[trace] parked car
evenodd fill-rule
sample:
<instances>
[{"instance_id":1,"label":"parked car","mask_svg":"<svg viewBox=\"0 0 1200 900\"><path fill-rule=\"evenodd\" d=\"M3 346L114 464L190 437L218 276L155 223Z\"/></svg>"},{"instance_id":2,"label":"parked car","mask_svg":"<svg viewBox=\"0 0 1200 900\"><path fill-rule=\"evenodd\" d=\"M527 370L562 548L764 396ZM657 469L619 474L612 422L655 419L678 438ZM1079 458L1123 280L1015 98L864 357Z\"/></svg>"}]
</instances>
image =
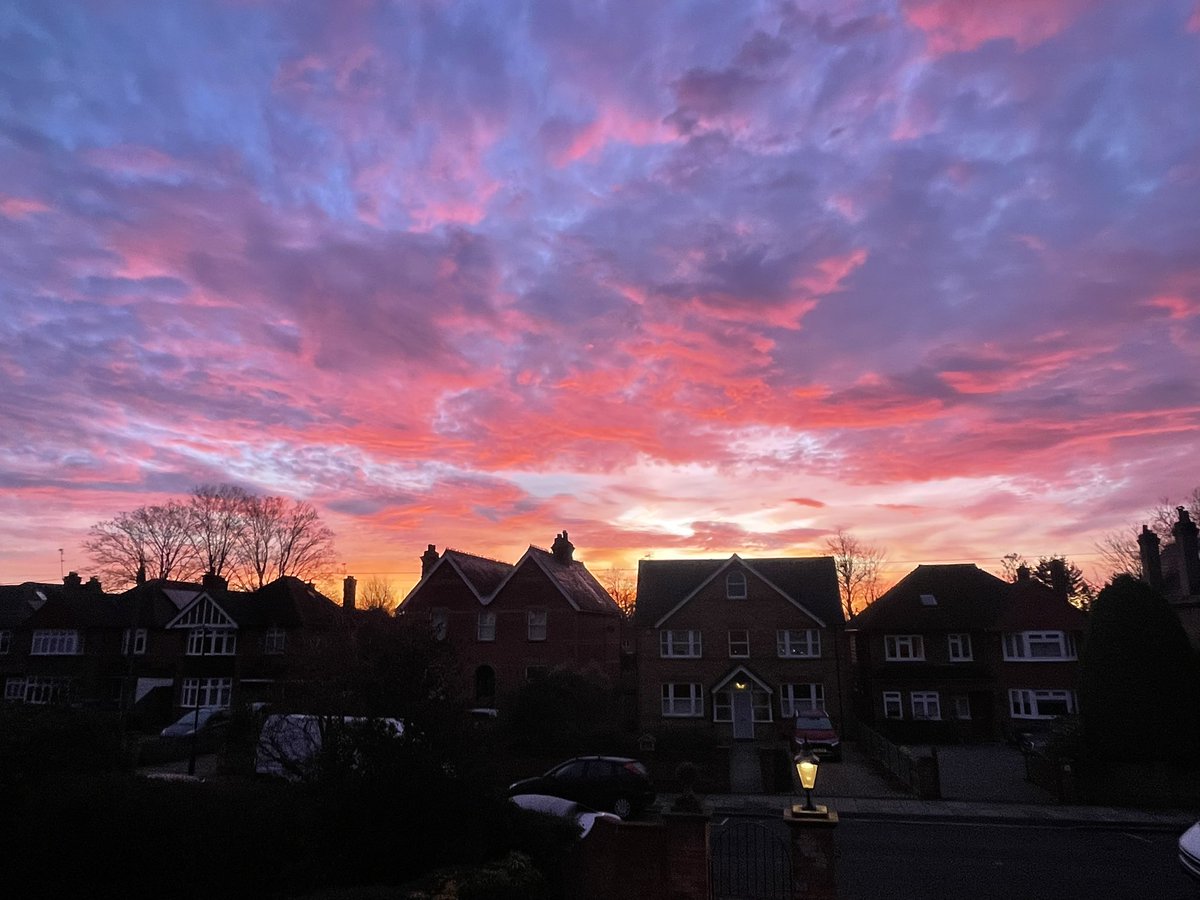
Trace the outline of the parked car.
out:
<instances>
[{"instance_id":1,"label":"parked car","mask_svg":"<svg viewBox=\"0 0 1200 900\"><path fill-rule=\"evenodd\" d=\"M160 738L170 745L192 740L194 734L198 745L206 749L214 749L220 742L228 728L230 717L229 709L217 707L202 707L186 711L178 720L160 730Z\"/></svg>"},{"instance_id":2,"label":"parked car","mask_svg":"<svg viewBox=\"0 0 1200 900\"><path fill-rule=\"evenodd\" d=\"M573 821L579 829L581 839L587 837L597 821L608 821L618 825L622 818L612 813L593 810L576 802L552 796L540 794L517 794L510 798L513 803L523 809L544 813Z\"/></svg>"},{"instance_id":3,"label":"parked car","mask_svg":"<svg viewBox=\"0 0 1200 900\"><path fill-rule=\"evenodd\" d=\"M795 714L793 725L793 740L797 753L807 748L821 760L839 761L842 756L840 737L824 710L801 711Z\"/></svg>"},{"instance_id":4,"label":"parked car","mask_svg":"<svg viewBox=\"0 0 1200 900\"><path fill-rule=\"evenodd\" d=\"M1183 833L1178 841L1178 857L1181 865L1185 872L1195 880L1200 881L1200 820Z\"/></svg>"},{"instance_id":5,"label":"parked car","mask_svg":"<svg viewBox=\"0 0 1200 900\"><path fill-rule=\"evenodd\" d=\"M632 758L601 756L582 756L565 761L540 776L519 781L510 786L509 795L542 794L573 801L598 810L609 811L622 818L635 817L642 814L655 799L656 793L646 768L642 762Z\"/></svg>"}]
</instances>

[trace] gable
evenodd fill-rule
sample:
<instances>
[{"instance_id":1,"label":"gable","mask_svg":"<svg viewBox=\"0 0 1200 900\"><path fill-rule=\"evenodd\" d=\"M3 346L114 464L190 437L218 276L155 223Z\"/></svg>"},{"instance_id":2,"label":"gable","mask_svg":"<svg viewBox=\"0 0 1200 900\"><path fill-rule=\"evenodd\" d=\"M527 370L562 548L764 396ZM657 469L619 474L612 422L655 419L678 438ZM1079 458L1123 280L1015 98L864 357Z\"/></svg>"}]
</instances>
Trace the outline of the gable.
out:
<instances>
[{"instance_id":1,"label":"gable","mask_svg":"<svg viewBox=\"0 0 1200 900\"><path fill-rule=\"evenodd\" d=\"M485 604L511 573L512 565L448 549L412 589L399 605L399 610L424 610L437 607L467 608Z\"/></svg>"},{"instance_id":2,"label":"gable","mask_svg":"<svg viewBox=\"0 0 1200 900\"><path fill-rule=\"evenodd\" d=\"M760 678L742 664L732 670L715 683L710 690L714 693L723 689L732 682L740 682L754 684L759 690L773 695L774 690L768 682Z\"/></svg>"},{"instance_id":3,"label":"gable","mask_svg":"<svg viewBox=\"0 0 1200 900\"><path fill-rule=\"evenodd\" d=\"M165 626L169 629L191 629L203 627L224 628L237 628L237 623L222 607L206 593L201 593L195 600L170 622Z\"/></svg>"}]
</instances>

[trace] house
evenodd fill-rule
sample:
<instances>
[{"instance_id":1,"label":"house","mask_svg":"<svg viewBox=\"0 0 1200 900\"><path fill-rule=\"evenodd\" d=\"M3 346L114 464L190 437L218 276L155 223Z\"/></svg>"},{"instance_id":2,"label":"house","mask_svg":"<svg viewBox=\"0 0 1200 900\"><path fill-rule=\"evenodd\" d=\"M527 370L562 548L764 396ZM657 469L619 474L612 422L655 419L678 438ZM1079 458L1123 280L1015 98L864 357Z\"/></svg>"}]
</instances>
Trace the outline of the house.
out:
<instances>
[{"instance_id":1,"label":"house","mask_svg":"<svg viewBox=\"0 0 1200 900\"><path fill-rule=\"evenodd\" d=\"M422 578L399 605L397 615L427 618L434 639L451 643L466 681L464 690L475 706L492 707L501 696L542 673L558 668L591 673L617 684L621 671L622 639L626 625L620 609L582 562L574 559L574 548L565 530L557 535L549 551L531 545L514 565L451 549L439 555L434 544L429 545L422 557Z\"/></svg>"},{"instance_id":2,"label":"house","mask_svg":"<svg viewBox=\"0 0 1200 900\"><path fill-rule=\"evenodd\" d=\"M1056 590L1033 580L1024 566L1012 584L969 564L950 565L920 565L847 624L855 666L856 712L860 719L904 741L1008 738L1048 720L1077 711L1078 655L1087 615L1067 601L1065 570L1055 578Z\"/></svg>"},{"instance_id":3,"label":"house","mask_svg":"<svg viewBox=\"0 0 1200 900\"><path fill-rule=\"evenodd\" d=\"M1142 579L1165 596L1177 614L1193 645L1200 647L1200 550L1198 546L1198 528L1185 507L1176 508L1177 520L1172 527L1173 542L1161 548L1158 536L1144 525L1138 540L1142 569Z\"/></svg>"},{"instance_id":4,"label":"house","mask_svg":"<svg viewBox=\"0 0 1200 900\"><path fill-rule=\"evenodd\" d=\"M848 669L841 638L843 619L834 562L831 557L747 559L735 554L726 559L640 560L634 623L639 637L640 728L650 734L685 731L702 732L722 745L735 741L775 742L796 711L824 707L836 721L843 720L842 684Z\"/></svg>"}]
</instances>

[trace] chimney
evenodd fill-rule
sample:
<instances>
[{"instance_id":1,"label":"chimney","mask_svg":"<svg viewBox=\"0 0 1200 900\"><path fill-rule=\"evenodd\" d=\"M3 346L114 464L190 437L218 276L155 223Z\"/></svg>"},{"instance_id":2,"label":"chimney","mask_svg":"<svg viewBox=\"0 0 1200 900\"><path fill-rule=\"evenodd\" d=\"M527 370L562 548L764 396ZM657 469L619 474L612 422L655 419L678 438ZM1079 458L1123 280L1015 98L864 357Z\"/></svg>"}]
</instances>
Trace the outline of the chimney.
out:
<instances>
[{"instance_id":1,"label":"chimney","mask_svg":"<svg viewBox=\"0 0 1200 900\"><path fill-rule=\"evenodd\" d=\"M1023 564L1017 567L1017 582L1025 582L1029 580L1030 576L1030 568L1026 565Z\"/></svg>"},{"instance_id":2,"label":"chimney","mask_svg":"<svg viewBox=\"0 0 1200 900\"><path fill-rule=\"evenodd\" d=\"M573 560L574 545L569 541L567 531L565 530L556 536L551 549L556 560L563 565L570 565Z\"/></svg>"},{"instance_id":3,"label":"chimney","mask_svg":"<svg viewBox=\"0 0 1200 900\"><path fill-rule=\"evenodd\" d=\"M354 611L356 604L356 579L352 576L346 576L343 583L343 609L348 612Z\"/></svg>"},{"instance_id":4,"label":"chimney","mask_svg":"<svg viewBox=\"0 0 1200 900\"><path fill-rule=\"evenodd\" d=\"M1050 559L1050 567L1051 587L1055 594L1064 600L1069 599L1069 582L1065 562L1062 558L1057 558Z\"/></svg>"},{"instance_id":5,"label":"chimney","mask_svg":"<svg viewBox=\"0 0 1200 900\"><path fill-rule=\"evenodd\" d=\"M141 563L138 568L135 579L136 585L142 585L147 581L145 564Z\"/></svg>"},{"instance_id":6,"label":"chimney","mask_svg":"<svg viewBox=\"0 0 1200 900\"><path fill-rule=\"evenodd\" d=\"M228 585L227 579L210 571L202 575L202 585L206 590L225 591Z\"/></svg>"},{"instance_id":7,"label":"chimney","mask_svg":"<svg viewBox=\"0 0 1200 900\"><path fill-rule=\"evenodd\" d=\"M102 584L98 576L93 575L89 579L86 585L88 590L96 594L103 594Z\"/></svg>"},{"instance_id":8,"label":"chimney","mask_svg":"<svg viewBox=\"0 0 1200 900\"><path fill-rule=\"evenodd\" d=\"M67 575L63 577L64 585L70 588L79 588L82 584L82 580L80 575L75 571L70 571Z\"/></svg>"},{"instance_id":9,"label":"chimney","mask_svg":"<svg viewBox=\"0 0 1200 900\"><path fill-rule=\"evenodd\" d=\"M1181 584L1188 596L1200 594L1200 550L1198 550L1198 529L1196 524L1192 521L1186 507L1177 507L1178 520L1171 529L1182 561Z\"/></svg>"},{"instance_id":10,"label":"chimney","mask_svg":"<svg viewBox=\"0 0 1200 900\"><path fill-rule=\"evenodd\" d=\"M1160 553L1160 541L1157 535L1144 524L1142 530L1138 537L1138 541L1143 581L1156 590L1162 590L1163 584L1162 565Z\"/></svg>"},{"instance_id":11,"label":"chimney","mask_svg":"<svg viewBox=\"0 0 1200 900\"><path fill-rule=\"evenodd\" d=\"M420 558L422 566L421 573L423 577L429 573L440 558L438 553L434 544L429 544L426 550Z\"/></svg>"}]
</instances>

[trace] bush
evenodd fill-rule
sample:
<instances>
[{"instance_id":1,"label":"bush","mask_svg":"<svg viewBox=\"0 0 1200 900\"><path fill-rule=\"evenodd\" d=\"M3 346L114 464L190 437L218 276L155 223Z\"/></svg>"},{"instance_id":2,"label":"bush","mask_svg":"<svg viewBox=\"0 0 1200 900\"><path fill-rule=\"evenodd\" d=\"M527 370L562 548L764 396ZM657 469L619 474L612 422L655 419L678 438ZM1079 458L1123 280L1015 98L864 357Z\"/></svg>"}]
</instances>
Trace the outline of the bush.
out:
<instances>
[{"instance_id":1,"label":"bush","mask_svg":"<svg viewBox=\"0 0 1200 900\"><path fill-rule=\"evenodd\" d=\"M56 706L14 706L0 706L0 786L30 780L40 780L63 773L98 773L130 768L130 763L121 746L119 722L113 715L90 710Z\"/></svg>"}]
</instances>

